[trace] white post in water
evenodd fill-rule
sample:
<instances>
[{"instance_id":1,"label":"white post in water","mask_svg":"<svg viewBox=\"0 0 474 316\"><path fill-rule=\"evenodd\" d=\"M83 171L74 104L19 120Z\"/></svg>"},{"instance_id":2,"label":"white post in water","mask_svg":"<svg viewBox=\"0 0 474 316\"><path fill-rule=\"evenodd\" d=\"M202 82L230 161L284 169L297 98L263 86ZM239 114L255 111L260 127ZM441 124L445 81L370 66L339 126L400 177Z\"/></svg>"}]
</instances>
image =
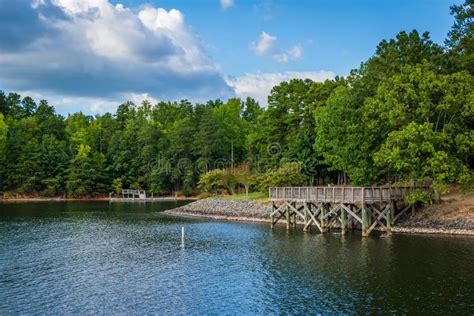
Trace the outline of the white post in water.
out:
<instances>
[{"instance_id":1,"label":"white post in water","mask_svg":"<svg viewBox=\"0 0 474 316\"><path fill-rule=\"evenodd\" d=\"M181 231L181 237L182 237L181 239L182 247L184 247L185 241L185 231L184 226L182 226Z\"/></svg>"}]
</instances>

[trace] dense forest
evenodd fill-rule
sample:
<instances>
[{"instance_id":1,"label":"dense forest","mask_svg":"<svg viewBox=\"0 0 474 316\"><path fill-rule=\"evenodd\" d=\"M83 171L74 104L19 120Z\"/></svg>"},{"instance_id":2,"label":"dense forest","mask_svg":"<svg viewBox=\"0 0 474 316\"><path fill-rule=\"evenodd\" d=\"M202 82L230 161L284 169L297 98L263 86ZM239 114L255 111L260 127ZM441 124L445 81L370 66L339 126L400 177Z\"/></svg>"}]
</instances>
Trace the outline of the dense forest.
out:
<instances>
[{"instance_id":1,"label":"dense forest","mask_svg":"<svg viewBox=\"0 0 474 316\"><path fill-rule=\"evenodd\" d=\"M455 22L443 46L432 42L428 33L401 32L393 39L380 41L373 56L348 75L320 83L309 80L293 80L274 86L268 98L268 106L264 108L251 98L209 101L205 104L193 104L187 101L134 104L127 102L118 106L116 113L93 116L77 113L63 117L45 100L38 101L12 93L0 92L0 191L6 193L49 196L88 196L116 192L123 188L140 188L163 195L179 191L186 195L225 188L230 193L240 190L262 190L271 185L353 184L357 185L402 183L413 180L432 184L436 189L444 189L452 182L472 189L474 160L474 12L472 0L467 0L464 4L451 7Z\"/></svg>"}]
</instances>

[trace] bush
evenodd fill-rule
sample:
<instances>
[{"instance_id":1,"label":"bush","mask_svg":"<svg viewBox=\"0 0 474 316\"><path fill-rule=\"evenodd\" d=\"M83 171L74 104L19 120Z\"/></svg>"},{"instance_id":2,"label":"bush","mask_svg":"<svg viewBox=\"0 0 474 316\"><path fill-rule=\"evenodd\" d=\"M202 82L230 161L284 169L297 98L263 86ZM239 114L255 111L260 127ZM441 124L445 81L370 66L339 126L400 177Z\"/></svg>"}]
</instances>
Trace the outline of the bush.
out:
<instances>
[{"instance_id":1,"label":"bush","mask_svg":"<svg viewBox=\"0 0 474 316\"><path fill-rule=\"evenodd\" d=\"M302 173L302 169L303 165L299 162L292 162L290 163L286 163L282 165L276 170L269 171L266 173L260 176L259 183L259 188L261 192L267 192L270 187L295 186L300 186L307 185L308 181L308 177Z\"/></svg>"},{"instance_id":2,"label":"bush","mask_svg":"<svg viewBox=\"0 0 474 316\"><path fill-rule=\"evenodd\" d=\"M219 169L215 169L207 172L202 175L198 183L198 187L205 192L210 192L214 191L217 196L218 188L221 184L222 186L222 180L224 175L224 171Z\"/></svg>"},{"instance_id":3,"label":"bush","mask_svg":"<svg viewBox=\"0 0 474 316\"><path fill-rule=\"evenodd\" d=\"M405 202L410 205L413 205L417 203L421 203L423 205L432 204L433 198L432 194L429 193L416 188L415 190L405 197Z\"/></svg>"}]
</instances>

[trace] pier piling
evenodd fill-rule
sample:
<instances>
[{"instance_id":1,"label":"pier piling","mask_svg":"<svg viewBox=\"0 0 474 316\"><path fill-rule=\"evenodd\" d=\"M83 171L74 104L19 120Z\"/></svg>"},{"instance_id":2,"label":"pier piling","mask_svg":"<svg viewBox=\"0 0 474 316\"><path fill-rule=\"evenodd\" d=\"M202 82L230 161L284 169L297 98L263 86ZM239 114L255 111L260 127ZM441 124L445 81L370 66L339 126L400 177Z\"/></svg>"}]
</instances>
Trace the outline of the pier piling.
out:
<instances>
[{"instance_id":1,"label":"pier piling","mask_svg":"<svg viewBox=\"0 0 474 316\"><path fill-rule=\"evenodd\" d=\"M364 187L277 187L269 189L269 198L272 203L270 218L272 227L283 217L286 221L286 228L295 227L299 219L303 224L303 231L308 232L313 225L323 234L334 228L340 228L343 235L350 231L359 227L362 231L362 236L369 236L374 229L381 229L390 234L393 225L399 217L413 207L409 205L405 205L404 198L416 188ZM421 189L432 192L427 187ZM402 205L399 209L397 205Z\"/></svg>"}]
</instances>

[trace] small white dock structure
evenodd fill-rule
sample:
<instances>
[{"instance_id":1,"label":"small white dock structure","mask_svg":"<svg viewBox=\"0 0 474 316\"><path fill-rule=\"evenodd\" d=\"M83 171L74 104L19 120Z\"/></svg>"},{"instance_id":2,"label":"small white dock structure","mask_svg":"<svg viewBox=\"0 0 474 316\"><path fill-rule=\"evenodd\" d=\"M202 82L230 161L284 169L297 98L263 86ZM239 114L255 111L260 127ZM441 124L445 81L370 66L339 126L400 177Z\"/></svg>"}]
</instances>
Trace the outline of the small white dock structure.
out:
<instances>
[{"instance_id":1,"label":"small white dock structure","mask_svg":"<svg viewBox=\"0 0 474 316\"><path fill-rule=\"evenodd\" d=\"M138 190L126 189L122 189L122 197L123 199L127 198L136 199L146 199L146 191L144 190Z\"/></svg>"},{"instance_id":2,"label":"small white dock structure","mask_svg":"<svg viewBox=\"0 0 474 316\"><path fill-rule=\"evenodd\" d=\"M111 197L109 201L112 202L159 202L176 201L179 200L175 197L154 197L152 191L151 196L146 197L148 196L145 190L122 189L121 196L117 197Z\"/></svg>"}]
</instances>

